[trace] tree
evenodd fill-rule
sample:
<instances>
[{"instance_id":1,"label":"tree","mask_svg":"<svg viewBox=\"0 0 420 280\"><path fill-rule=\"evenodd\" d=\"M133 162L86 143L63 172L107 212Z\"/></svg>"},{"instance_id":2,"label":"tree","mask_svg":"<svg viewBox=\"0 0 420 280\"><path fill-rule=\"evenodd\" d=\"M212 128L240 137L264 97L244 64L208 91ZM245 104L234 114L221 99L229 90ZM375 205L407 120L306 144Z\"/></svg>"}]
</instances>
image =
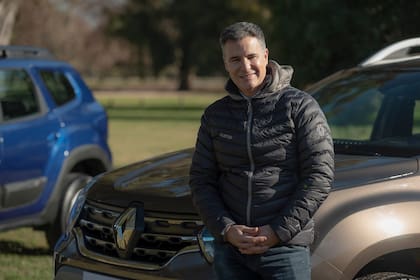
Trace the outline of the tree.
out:
<instances>
[{"instance_id":1,"label":"tree","mask_svg":"<svg viewBox=\"0 0 420 280\"><path fill-rule=\"evenodd\" d=\"M13 30L16 18L17 12L19 8L20 2L19 0L12 1L4 0L0 0L0 45L6 45L10 44L11 38L12 38Z\"/></svg>"},{"instance_id":2,"label":"tree","mask_svg":"<svg viewBox=\"0 0 420 280\"><path fill-rule=\"evenodd\" d=\"M49 49L57 58L68 61L85 75L108 75L121 64L129 65L132 60L132 50L128 43L118 39L105 37L104 27L106 19L101 10L112 4L110 1L92 0L71 0L65 1L34 0L22 2L16 13L16 20L13 29L13 33L10 40L10 44L23 45L29 45L41 47Z\"/></svg>"},{"instance_id":3,"label":"tree","mask_svg":"<svg viewBox=\"0 0 420 280\"><path fill-rule=\"evenodd\" d=\"M220 48L218 44L218 37L222 28L232 22L245 19L260 22L264 21L262 10L265 8L257 1L223 0L206 1L186 0L179 1L173 0L131 0L123 11L115 16L111 22L110 27L111 34L125 38L137 46L141 59L140 64L146 68L140 72L144 75L150 74L157 75L170 65L176 65L180 91L190 89L190 78L192 74L201 73L211 74L223 70ZM151 73L146 70L151 68Z\"/></svg>"},{"instance_id":4,"label":"tree","mask_svg":"<svg viewBox=\"0 0 420 280\"><path fill-rule=\"evenodd\" d=\"M274 15L268 37L274 38L270 48L272 56L277 57L280 62L293 65L296 70L293 82L300 86L313 82L340 69L356 65L379 49L396 41L419 35L419 31L416 23L420 15L420 1L394 0L370 1L354 0L341 1L327 0L307 1L297 0L291 0L277 1L271 0L264 2L271 7Z\"/></svg>"}]
</instances>

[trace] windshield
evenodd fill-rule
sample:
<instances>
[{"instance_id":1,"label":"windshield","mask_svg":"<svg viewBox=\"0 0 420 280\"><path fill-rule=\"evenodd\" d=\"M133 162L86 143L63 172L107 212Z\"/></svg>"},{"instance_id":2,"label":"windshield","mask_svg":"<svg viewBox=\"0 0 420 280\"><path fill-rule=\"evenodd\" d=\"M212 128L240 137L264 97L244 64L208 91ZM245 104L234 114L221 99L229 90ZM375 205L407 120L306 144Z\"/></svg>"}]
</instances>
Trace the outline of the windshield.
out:
<instances>
[{"instance_id":1,"label":"windshield","mask_svg":"<svg viewBox=\"0 0 420 280\"><path fill-rule=\"evenodd\" d=\"M315 90L309 90L318 101L326 116L332 131L336 152L341 153L408 156L420 154L420 72L372 71L348 71L338 74L335 78L326 80L317 85Z\"/></svg>"}]
</instances>

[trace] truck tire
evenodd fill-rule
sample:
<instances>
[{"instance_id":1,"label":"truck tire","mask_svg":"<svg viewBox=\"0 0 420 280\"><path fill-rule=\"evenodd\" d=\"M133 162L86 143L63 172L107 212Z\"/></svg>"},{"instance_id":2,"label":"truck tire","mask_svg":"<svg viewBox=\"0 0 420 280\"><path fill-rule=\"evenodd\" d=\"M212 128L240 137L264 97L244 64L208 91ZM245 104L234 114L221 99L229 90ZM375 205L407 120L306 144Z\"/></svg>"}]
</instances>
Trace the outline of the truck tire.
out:
<instances>
[{"instance_id":1,"label":"truck tire","mask_svg":"<svg viewBox=\"0 0 420 280\"><path fill-rule=\"evenodd\" d=\"M355 280L419 280L420 278L418 278L418 277L400 273L394 272L378 272L380 273L375 273L356 278Z\"/></svg>"},{"instance_id":2,"label":"truck tire","mask_svg":"<svg viewBox=\"0 0 420 280\"><path fill-rule=\"evenodd\" d=\"M56 216L52 224L48 225L45 231L47 242L51 250L53 250L56 243L63 232L64 232L70 210L73 205L75 201L77 192L86 185L87 182L92 179L92 176L86 174L80 173L69 173L64 179L63 183L65 186L64 191L58 211Z\"/></svg>"}]
</instances>

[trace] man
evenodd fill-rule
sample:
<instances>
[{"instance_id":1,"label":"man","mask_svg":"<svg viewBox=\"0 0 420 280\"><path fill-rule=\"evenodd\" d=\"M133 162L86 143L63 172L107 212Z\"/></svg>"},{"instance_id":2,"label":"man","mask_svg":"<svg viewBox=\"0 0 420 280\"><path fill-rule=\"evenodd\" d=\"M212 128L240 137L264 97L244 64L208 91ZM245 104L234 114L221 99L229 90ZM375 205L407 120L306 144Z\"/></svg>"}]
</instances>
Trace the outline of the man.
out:
<instances>
[{"instance_id":1,"label":"man","mask_svg":"<svg viewBox=\"0 0 420 280\"><path fill-rule=\"evenodd\" d=\"M314 231L313 215L328 195L333 179L334 159L333 145L327 122L316 101L308 94L289 85L293 70L290 66L281 66L269 60L263 32L256 24L244 22L239 22L228 27L221 33L220 40L225 67L230 77L226 85L228 95L209 106L204 112L198 135L190 172L190 182L194 203L205 224L215 238L214 268L219 279L310 279L310 258L308 245L313 241Z\"/></svg>"}]
</instances>

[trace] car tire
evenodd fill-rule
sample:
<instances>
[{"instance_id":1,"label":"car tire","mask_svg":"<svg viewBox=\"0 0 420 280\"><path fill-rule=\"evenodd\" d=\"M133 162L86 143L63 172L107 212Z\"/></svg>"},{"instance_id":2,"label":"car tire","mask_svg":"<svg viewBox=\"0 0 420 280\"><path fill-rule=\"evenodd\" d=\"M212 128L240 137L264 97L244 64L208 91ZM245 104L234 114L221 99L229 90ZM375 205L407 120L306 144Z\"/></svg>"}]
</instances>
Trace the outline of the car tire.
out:
<instances>
[{"instance_id":1,"label":"car tire","mask_svg":"<svg viewBox=\"0 0 420 280\"><path fill-rule=\"evenodd\" d=\"M74 203L77 195L78 191L86 185L88 181L92 180L92 176L86 174L80 173L69 173L64 179L63 183L65 186L64 193L60 202L59 208L56 216L52 224L48 225L47 229L45 231L47 242L51 250L53 249L57 241L63 232L64 232L70 210Z\"/></svg>"},{"instance_id":2,"label":"car tire","mask_svg":"<svg viewBox=\"0 0 420 280\"><path fill-rule=\"evenodd\" d=\"M418 278L418 277L400 273L394 272L378 272L380 273L375 273L356 278L355 280L419 280L420 278Z\"/></svg>"}]
</instances>

